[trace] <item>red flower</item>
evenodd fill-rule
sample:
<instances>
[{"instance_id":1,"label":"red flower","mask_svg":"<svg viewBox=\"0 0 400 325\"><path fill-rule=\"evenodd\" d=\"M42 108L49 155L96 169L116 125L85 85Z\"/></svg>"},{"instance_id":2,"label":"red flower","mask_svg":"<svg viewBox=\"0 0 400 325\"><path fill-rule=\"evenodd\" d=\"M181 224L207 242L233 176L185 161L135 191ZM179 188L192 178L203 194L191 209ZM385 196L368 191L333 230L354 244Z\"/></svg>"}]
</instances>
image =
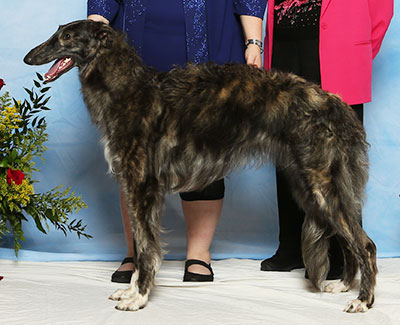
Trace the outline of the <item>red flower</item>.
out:
<instances>
[{"instance_id":1,"label":"red flower","mask_svg":"<svg viewBox=\"0 0 400 325\"><path fill-rule=\"evenodd\" d=\"M11 185L13 180L16 185L21 185L23 180L24 180L24 173L18 170L13 170L9 168L7 171L7 182L10 186Z\"/></svg>"},{"instance_id":2,"label":"red flower","mask_svg":"<svg viewBox=\"0 0 400 325\"><path fill-rule=\"evenodd\" d=\"M0 91L1 89L4 85L6 85L3 80L4 79L0 79Z\"/></svg>"}]
</instances>

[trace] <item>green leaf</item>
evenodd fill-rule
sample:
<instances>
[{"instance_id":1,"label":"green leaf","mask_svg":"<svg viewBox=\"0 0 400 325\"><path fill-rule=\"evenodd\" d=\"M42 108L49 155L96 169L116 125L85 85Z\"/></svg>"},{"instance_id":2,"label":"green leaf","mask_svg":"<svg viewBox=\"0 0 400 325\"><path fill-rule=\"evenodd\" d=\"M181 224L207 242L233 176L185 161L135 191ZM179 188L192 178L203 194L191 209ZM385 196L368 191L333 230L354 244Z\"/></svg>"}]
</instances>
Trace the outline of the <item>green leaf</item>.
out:
<instances>
[{"instance_id":1,"label":"green leaf","mask_svg":"<svg viewBox=\"0 0 400 325\"><path fill-rule=\"evenodd\" d=\"M26 115L29 110L30 112L32 108L30 103L26 103L26 105L24 105L25 107L22 112L22 115L23 117L26 116Z\"/></svg>"},{"instance_id":2,"label":"green leaf","mask_svg":"<svg viewBox=\"0 0 400 325\"><path fill-rule=\"evenodd\" d=\"M34 219L36 226L42 233L47 234L46 230L43 227L39 218L40 217L34 217Z\"/></svg>"},{"instance_id":3,"label":"green leaf","mask_svg":"<svg viewBox=\"0 0 400 325\"><path fill-rule=\"evenodd\" d=\"M32 127L35 127L38 119L38 116L37 116L33 119L32 123Z\"/></svg>"},{"instance_id":4,"label":"green leaf","mask_svg":"<svg viewBox=\"0 0 400 325\"><path fill-rule=\"evenodd\" d=\"M52 210L53 209L47 209L45 213L46 217L50 220L54 222L58 221L58 219L56 215Z\"/></svg>"},{"instance_id":5,"label":"green leaf","mask_svg":"<svg viewBox=\"0 0 400 325\"><path fill-rule=\"evenodd\" d=\"M41 85L38 81L34 80L34 83L37 88L40 88L41 86Z\"/></svg>"},{"instance_id":6,"label":"green leaf","mask_svg":"<svg viewBox=\"0 0 400 325\"><path fill-rule=\"evenodd\" d=\"M40 81L43 81L45 79L42 77L43 76L38 73L36 73L37 76Z\"/></svg>"},{"instance_id":7,"label":"green leaf","mask_svg":"<svg viewBox=\"0 0 400 325\"><path fill-rule=\"evenodd\" d=\"M15 98L13 98L14 106L18 108L20 106Z\"/></svg>"},{"instance_id":8,"label":"green leaf","mask_svg":"<svg viewBox=\"0 0 400 325\"><path fill-rule=\"evenodd\" d=\"M17 216L21 221L28 221L28 220L22 213L18 213Z\"/></svg>"},{"instance_id":9,"label":"green leaf","mask_svg":"<svg viewBox=\"0 0 400 325\"><path fill-rule=\"evenodd\" d=\"M13 162L17 157L18 156L18 152L15 150L11 151L11 152L9 156L9 162Z\"/></svg>"},{"instance_id":10,"label":"green leaf","mask_svg":"<svg viewBox=\"0 0 400 325\"><path fill-rule=\"evenodd\" d=\"M32 100L33 97L33 90L29 90L28 88L24 87L24 89L29 95Z\"/></svg>"},{"instance_id":11,"label":"green leaf","mask_svg":"<svg viewBox=\"0 0 400 325\"><path fill-rule=\"evenodd\" d=\"M38 127L41 127L43 123L44 125L45 121L45 117L43 117L39 120Z\"/></svg>"},{"instance_id":12,"label":"green leaf","mask_svg":"<svg viewBox=\"0 0 400 325\"><path fill-rule=\"evenodd\" d=\"M41 104L42 106L46 105L50 98L51 97L47 97Z\"/></svg>"},{"instance_id":13,"label":"green leaf","mask_svg":"<svg viewBox=\"0 0 400 325\"><path fill-rule=\"evenodd\" d=\"M35 98L33 92L33 87L29 93L31 102L34 102Z\"/></svg>"},{"instance_id":14,"label":"green leaf","mask_svg":"<svg viewBox=\"0 0 400 325\"><path fill-rule=\"evenodd\" d=\"M51 90L51 87L46 87L42 89L41 88L40 92L43 93L47 92L50 88Z\"/></svg>"},{"instance_id":15,"label":"green leaf","mask_svg":"<svg viewBox=\"0 0 400 325\"><path fill-rule=\"evenodd\" d=\"M43 98L45 95L46 94L43 94L39 97L38 97L37 101L40 102Z\"/></svg>"},{"instance_id":16,"label":"green leaf","mask_svg":"<svg viewBox=\"0 0 400 325\"><path fill-rule=\"evenodd\" d=\"M0 161L0 167L3 168L7 168L9 167L8 160L6 159L4 159Z\"/></svg>"}]
</instances>

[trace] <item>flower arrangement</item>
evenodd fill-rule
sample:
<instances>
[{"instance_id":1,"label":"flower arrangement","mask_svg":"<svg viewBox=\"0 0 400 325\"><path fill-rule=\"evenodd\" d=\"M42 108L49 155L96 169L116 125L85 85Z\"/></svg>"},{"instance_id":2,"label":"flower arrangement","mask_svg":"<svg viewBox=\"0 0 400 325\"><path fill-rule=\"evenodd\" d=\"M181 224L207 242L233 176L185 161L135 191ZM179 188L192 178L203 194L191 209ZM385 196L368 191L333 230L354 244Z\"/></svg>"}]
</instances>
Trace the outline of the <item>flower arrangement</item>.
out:
<instances>
[{"instance_id":1,"label":"flower arrangement","mask_svg":"<svg viewBox=\"0 0 400 325\"><path fill-rule=\"evenodd\" d=\"M24 239L22 227L22 222L31 217L34 221L38 230L45 234L49 229L49 224L53 224L55 228L67 235L67 231L76 233L78 237L83 236L87 238L92 238L85 231L86 226L82 224L82 220L69 220L67 216L74 212L78 212L82 208L87 207L84 201L68 188L62 190L62 185L44 193L35 193L34 186L37 182L33 178L33 172L41 171L35 167L35 159L40 158L44 161L43 154L47 149L44 145L48 137L46 130L46 118L39 114L50 109L46 105L50 98L46 94L50 87L44 87L42 75L37 74L38 80L34 80L34 86L30 89L24 88L30 98L21 102L11 98L8 92L0 96L0 238L11 230L14 237L14 248L16 256L21 246L20 241ZM0 78L0 91L5 84Z\"/></svg>"}]
</instances>

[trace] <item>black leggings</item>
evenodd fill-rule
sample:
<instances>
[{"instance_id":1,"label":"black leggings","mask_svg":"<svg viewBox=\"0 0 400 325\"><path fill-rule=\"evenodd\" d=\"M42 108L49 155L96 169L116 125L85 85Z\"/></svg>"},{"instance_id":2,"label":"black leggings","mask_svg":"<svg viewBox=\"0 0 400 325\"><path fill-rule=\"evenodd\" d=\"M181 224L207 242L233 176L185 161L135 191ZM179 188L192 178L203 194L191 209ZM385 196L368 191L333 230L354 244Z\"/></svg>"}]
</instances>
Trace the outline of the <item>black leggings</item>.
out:
<instances>
[{"instance_id":1,"label":"black leggings","mask_svg":"<svg viewBox=\"0 0 400 325\"><path fill-rule=\"evenodd\" d=\"M294 73L310 81L321 84L318 39L311 39L307 40L274 40L274 44L272 58L272 68L283 71ZM301 253L301 236L302 226L304 219L304 212L299 208L292 195L290 186L282 172L278 170L276 172L277 188L279 223L280 230L279 237L279 250L284 252L287 255L299 256ZM343 256L338 242L334 235L331 240L329 253L331 257L331 265L343 265ZM360 121L363 122L363 103L356 105L351 105Z\"/></svg>"},{"instance_id":2,"label":"black leggings","mask_svg":"<svg viewBox=\"0 0 400 325\"><path fill-rule=\"evenodd\" d=\"M225 187L224 183L224 179L221 179L209 185L201 191L187 192L180 193L180 196L182 200L187 201L191 201L212 200L218 200L223 198L224 196Z\"/></svg>"}]
</instances>

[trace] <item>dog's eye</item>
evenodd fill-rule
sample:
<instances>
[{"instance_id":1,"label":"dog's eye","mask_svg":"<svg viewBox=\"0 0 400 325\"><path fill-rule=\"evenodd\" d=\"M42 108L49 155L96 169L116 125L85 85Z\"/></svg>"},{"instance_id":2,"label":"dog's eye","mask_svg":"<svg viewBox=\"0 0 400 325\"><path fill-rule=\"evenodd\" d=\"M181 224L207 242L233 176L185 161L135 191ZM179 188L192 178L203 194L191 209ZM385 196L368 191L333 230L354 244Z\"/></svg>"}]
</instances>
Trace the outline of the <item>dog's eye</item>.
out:
<instances>
[{"instance_id":1,"label":"dog's eye","mask_svg":"<svg viewBox=\"0 0 400 325\"><path fill-rule=\"evenodd\" d=\"M72 36L68 33L67 33L63 35L63 39L65 40L69 40L71 37Z\"/></svg>"}]
</instances>

